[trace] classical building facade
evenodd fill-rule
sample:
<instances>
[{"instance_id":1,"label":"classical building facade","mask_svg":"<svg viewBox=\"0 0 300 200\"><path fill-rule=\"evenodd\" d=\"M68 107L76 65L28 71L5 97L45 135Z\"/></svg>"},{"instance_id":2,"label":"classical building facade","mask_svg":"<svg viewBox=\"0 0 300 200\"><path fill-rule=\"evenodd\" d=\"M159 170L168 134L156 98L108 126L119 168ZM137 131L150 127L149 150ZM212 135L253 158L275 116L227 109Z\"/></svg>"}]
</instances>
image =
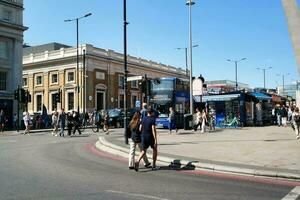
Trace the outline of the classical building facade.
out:
<instances>
[{"instance_id":1,"label":"classical building facade","mask_svg":"<svg viewBox=\"0 0 300 200\"><path fill-rule=\"evenodd\" d=\"M66 111L76 110L79 107L80 112L113 108L123 108L124 104L124 90L123 86L124 80L124 71L123 54L110 50L101 49L88 44L79 46L80 57L79 62L79 69L77 72L77 62L76 58L77 52L76 48L54 43L45 45L26 48L24 49L23 64L23 88L29 91L32 97L31 101L28 105L28 110L30 113L41 112L44 104L50 114L55 108L59 109L64 107ZM186 72L182 69L131 56L128 56L128 76L147 75L148 78L165 77L173 77L186 78ZM141 101L142 97L138 81L132 81L128 83L128 95L127 100L130 108L135 107L137 101ZM61 89L61 102L57 104L55 96ZM86 56L83 56L84 52Z\"/></svg>"},{"instance_id":2,"label":"classical building facade","mask_svg":"<svg viewBox=\"0 0 300 200\"><path fill-rule=\"evenodd\" d=\"M23 33L27 28L23 26L23 0L0 0L0 109L4 109L5 114L11 124L13 113L17 113L17 103L14 99L14 91L18 85L22 86L22 69Z\"/></svg>"},{"instance_id":3,"label":"classical building facade","mask_svg":"<svg viewBox=\"0 0 300 200\"><path fill-rule=\"evenodd\" d=\"M286 15L287 23L294 51L298 67L298 71L300 74L300 12L297 4L297 0L281 0Z\"/></svg>"}]
</instances>

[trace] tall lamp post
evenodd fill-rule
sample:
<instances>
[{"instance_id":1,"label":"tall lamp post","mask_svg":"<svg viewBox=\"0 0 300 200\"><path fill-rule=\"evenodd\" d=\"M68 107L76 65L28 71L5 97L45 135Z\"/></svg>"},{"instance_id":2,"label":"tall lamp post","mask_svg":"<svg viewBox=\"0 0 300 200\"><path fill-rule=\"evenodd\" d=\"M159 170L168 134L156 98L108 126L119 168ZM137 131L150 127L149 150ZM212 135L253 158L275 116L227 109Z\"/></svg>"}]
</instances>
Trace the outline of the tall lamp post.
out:
<instances>
[{"instance_id":1,"label":"tall lamp post","mask_svg":"<svg viewBox=\"0 0 300 200\"><path fill-rule=\"evenodd\" d=\"M238 67L238 63L241 61L246 60L246 58L243 58L239 60L235 60L227 59L228 62L234 62L235 64L235 83L236 81L235 89L237 92L238 88L238 79L237 81L238 77L237 69Z\"/></svg>"},{"instance_id":2,"label":"tall lamp post","mask_svg":"<svg viewBox=\"0 0 300 200\"><path fill-rule=\"evenodd\" d=\"M123 23L124 33L123 37L124 47L124 131L125 143L128 144L127 126L128 122L127 121L127 84L127 77L128 73L127 64L127 25L129 24L127 21L127 13L126 4L126 0L123 0Z\"/></svg>"},{"instance_id":3,"label":"tall lamp post","mask_svg":"<svg viewBox=\"0 0 300 200\"><path fill-rule=\"evenodd\" d=\"M190 72L189 76L190 86L190 114L193 114L193 93L192 76L193 73L192 68L192 47L193 49L192 40L192 5L193 5L196 3L191 0L188 0L185 4L189 6L189 45L190 65Z\"/></svg>"},{"instance_id":4,"label":"tall lamp post","mask_svg":"<svg viewBox=\"0 0 300 200\"><path fill-rule=\"evenodd\" d=\"M263 72L263 77L264 85L264 89L266 89L265 75L265 71L270 69L273 67L263 68L259 68L259 67L255 69L260 70L264 71Z\"/></svg>"},{"instance_id":5,"label":"tall lamp post","mask_svg":"<svg viewBox=\"0 0 300 200\"><path fill-rule=\"evenodd\" d=\"M80 90L79 81L79 20L81 19L92 15L92 13L89 13L85 15L74 19L68 19L63 21L66 22L71 22L76 21L76 30L77 46L77 64L76 71L77 87L77 111L79 114L79 97L80 99L79 94Z\"/></svg>"},{"instance_id":6,"label":"tall lamp post","mask_svg":"<svg viewBox=\"0 0 300 200\"><path fill-rule=\"evenodd\" d=\"M282 76L282 92L283 90L282 95L284 95L285 90L284 92L285 80L285 76L290 75L290 73L285 73L287 74L276 74L276 76Z\"/></svg>"},{"instance_id":7,"label":"tall lamp post","mask_svg":"<svg viewBox=\"0 0 300 200\"><path fill-rule=\"evenodd\" d=\"M188 62L187 53L188 47L184 47L180 48L176 48L174 49L181 50L185 50L185 57L186 71L186 76L188 76ZM192 48L198 47L200 45L193 45Z\"/></svg>"}]
</instances>

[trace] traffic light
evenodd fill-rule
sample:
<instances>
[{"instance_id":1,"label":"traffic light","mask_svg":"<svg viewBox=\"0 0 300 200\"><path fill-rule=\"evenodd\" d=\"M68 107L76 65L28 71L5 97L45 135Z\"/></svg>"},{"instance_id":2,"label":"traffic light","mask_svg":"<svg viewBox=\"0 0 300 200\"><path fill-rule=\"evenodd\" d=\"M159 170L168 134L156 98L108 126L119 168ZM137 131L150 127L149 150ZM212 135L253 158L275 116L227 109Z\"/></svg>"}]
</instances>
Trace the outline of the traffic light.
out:
<instances>
[{"instance_id":1,"label":"traffic light","mask_svg":"<svg viewBox=\"0 0 300 200\"><path fill-rule=\"evenodd\" d=\"M18 101L19 101L19 89L16 89L14 92L14 99Z\"/></svg>"},{"instance_id":2,"label":"traffic light","mask_svg":"<svg viewBox=\"0 0 300 200\"><path fill-rule=\"evenodd\" d=\"M60 99L61 95L61 91L59 90L58 89L58 93L55 94L55 102L60 103L61 101L61 97Z\"/></svg>"},{"instance_id":3,"label":"traffic light","mask_svg":"<svg viewBox=\"0 0 300 200\"><path fill-rule=\"evenodd\" d=\"M31 102L31 95L28 90L27 92L26 90L25 95L26 103Z\"/></svg>"},{"instance_id":4,"label":"traffic light","mask_svg":"<svg viewBox=\"0 0 300 200\"><path fill-rule=\"evenodd\" d=\"M26 102L27 100L26 95L26 91L25 90L21 88L20 90L19 88L20 92L20 97L19 102L22 103L28 103Z\"/></svg>"}]
</instances>

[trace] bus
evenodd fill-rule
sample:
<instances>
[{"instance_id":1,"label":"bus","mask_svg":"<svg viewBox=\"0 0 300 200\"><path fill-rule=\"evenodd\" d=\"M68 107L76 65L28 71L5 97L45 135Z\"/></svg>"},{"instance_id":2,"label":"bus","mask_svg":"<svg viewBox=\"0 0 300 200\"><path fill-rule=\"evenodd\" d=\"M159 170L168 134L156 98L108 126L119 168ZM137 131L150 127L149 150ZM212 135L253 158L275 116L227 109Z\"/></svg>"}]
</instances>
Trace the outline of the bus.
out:
<instances>
[{"instance_id":1,"label":"bus","mask_svg":"<svg viewBox=\"0 0 300 200\"><path fill-rule=\"evenodd\" d=\"M170 124L168 120L169 108L172 106L176 113L176 125L178 129L183 127L184 114L189 113L189 82L187 79L183 79L172 77L165 77L163 78L158 78L151 80L149 84L150 88L149 95L149 105L159 112L159 116L156 120L156 126L159 128L169 128Z\"/></svg>"}]
</instances>

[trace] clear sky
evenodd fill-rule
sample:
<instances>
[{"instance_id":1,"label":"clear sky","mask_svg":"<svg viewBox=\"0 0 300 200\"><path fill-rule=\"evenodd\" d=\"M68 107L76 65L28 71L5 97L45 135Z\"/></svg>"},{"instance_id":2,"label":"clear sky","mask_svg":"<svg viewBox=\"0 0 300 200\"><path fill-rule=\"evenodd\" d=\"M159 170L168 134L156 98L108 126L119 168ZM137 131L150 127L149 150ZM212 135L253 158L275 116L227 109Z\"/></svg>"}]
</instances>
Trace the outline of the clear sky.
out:
<instances>
[{"instance_id":1,"label":"clear sky","mask_svg":"<svg viewBox=\"0 0 300 200\"><path fill-rule=\"evenodd\" d=\"M234 64L225 60L229 59L237 60L246 56L247 60L240 62L238 66L238 81L249 84L253 87L263 87L263 72L256 67L272 67L266 74L266 87L274 87L278 84L282 85L282 77L275 74L287 74L285 84L289 84L294 80L299 80L296 64L283 9L280 0L194 0L196 4L192 8L193 32L193 43L200 46L193 49L193 75L197 76L201 74L208 80L215 80L224 79L235 80ZM80 20L80 44L88 43L101 48L110 49L123 53L123 0L24 0L24 25L30 27L25 33L24 41L30 45L36 45L54 42L63 43L69 45L76 45L76 23L65 23L64 19L76 18L90 12L92 16ZM175 66L185 69L185 58L183 50L176 50L175 47L188 47L188 8L185 4L186 0L127 0L127 20L130 24L128 26L128 54Z\"/></svg>"}]
</instances>

